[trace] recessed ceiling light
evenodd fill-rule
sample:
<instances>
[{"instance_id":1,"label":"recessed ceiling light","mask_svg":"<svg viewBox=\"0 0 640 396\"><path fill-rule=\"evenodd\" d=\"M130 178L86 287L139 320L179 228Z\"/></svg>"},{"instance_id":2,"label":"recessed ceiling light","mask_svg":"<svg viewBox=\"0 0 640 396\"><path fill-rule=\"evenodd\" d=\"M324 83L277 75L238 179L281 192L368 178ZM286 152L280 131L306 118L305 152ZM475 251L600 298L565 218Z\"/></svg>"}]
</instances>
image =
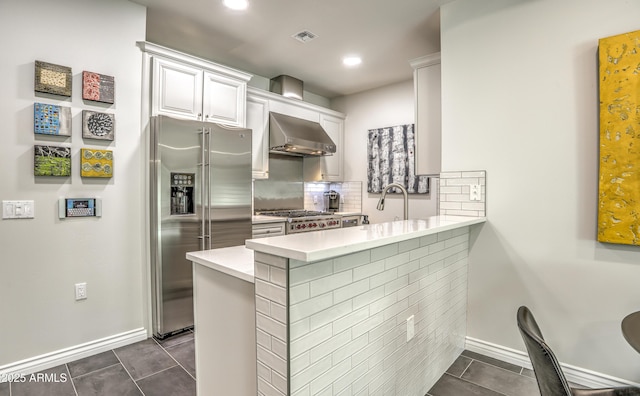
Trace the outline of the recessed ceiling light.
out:
<instances>
[{"instance_id":1,"label":"recessed ceiling light","mask_svg":"<svg viewBox=\"0 0 640 396\"><path fill-rule=\"evenodd\" d=\"M247 9L248 5L248 0L223 0L223 4L227 7L234 10L243 10Z\"/></svg>"},{"instance_id":2,"label":"recessed ceiling light","mask_svg":"<svg viewBox=\"0 0 640 396\"><path fill-rule=\"evenodd\" d=\"M351 67L356 66L362 63L362 59L360 57L356 56L348 56L343 58L343 65Z\"/></svg>"}]
</instances>

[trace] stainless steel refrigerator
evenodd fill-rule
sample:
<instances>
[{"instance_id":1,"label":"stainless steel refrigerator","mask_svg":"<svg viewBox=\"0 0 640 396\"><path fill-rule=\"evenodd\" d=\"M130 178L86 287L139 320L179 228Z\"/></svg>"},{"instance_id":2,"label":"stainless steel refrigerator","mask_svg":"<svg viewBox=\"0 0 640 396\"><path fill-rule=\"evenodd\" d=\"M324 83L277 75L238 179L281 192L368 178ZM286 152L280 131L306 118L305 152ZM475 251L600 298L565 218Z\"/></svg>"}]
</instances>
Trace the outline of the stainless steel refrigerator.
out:
<instances>
[{"instance_id":1,"label":"stainless steel refrigerator","mask_svg":"<svg viewBox=\"0 0 640 396\"><path fill-rule=\"evenodd\" d=\"M150 157L151 179L151 265L153 324L154 337L163 338L193 326L193 297L192 264L185 259L186 252L241 245L251 238L251 199L252 195L251 154L251 130L210 123L175 119L164 116L151 117L151 153Z\"/></svg>"}]
</instances>

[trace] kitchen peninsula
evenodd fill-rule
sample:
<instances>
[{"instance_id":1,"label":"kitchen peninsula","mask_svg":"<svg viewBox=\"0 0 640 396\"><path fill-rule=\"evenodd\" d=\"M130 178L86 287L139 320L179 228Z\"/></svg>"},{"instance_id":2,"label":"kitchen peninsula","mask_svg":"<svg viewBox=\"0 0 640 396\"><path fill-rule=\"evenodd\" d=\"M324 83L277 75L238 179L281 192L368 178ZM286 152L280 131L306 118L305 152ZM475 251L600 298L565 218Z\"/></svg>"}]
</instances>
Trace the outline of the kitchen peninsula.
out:
<instances>
[{"instance_id":1,"label":"kitchen peninsula","mask_svg":"<svg viewBox=\"0 0 640 396\"><path fill-rule=\"evenodd\" d=\"M243 309L246 317L231 327L238 329L239 345L245 345L253 339L245 333L246 327L255 323L254 341L257 364L227 375L237 381L249 382L247 376L255 376L259 393L266 395L314 395L325 391L329 394L356 394L368 387L368 394L423 395L463 350L466 331L467 262L470 227L485 222L485 217L435 216L427 219L399 221L309 233L248 240L246 246L190 253L187 257L194 262L196 313L196 359L210 353L220 361L220 351L204 350L208 332L197 325L204 321L223 323L227 318L213 317L218 311L207 306L232 303L236 298L245 301L245 308L233 306L232 312L235 317ZM207 301L199 301L199 293L205 291L200 279L203 268L220 272L219 276L232 278L244 290L228 290L230 297L217 301L206 295ZM247 277L251 252L254 258L255 316L247 304L253 286ZM215 373L212 367L198 367L199 372ZM234 341L227 338L222 343L230 346ZM232 259L234 249L239 255Z\"/></svg>"},{"instance_id":2,"label":"kitchen peninsula","mask_svg":"<svg viewBox=\"0 0 640 396\"><path fill-rule=\"evenodd\" d=\"M199 394L215 389L222 394L256 394L268 396L339 395L424 395L463 350L466 334L467 276L470 231L486 222L486 171L440 173L438 201L439 215L424 219L406 220L248 240L244 246L189 253L186 257L193 262L196 340L196 370L208 374L197 379ZM470 196L471 186L480 186L480 199Z\"/></svg>"},{"instance_id":3,"label":"kitchen peninsula","mask_svg":"<svg viewBox=\"0 0 640 396\"><path fill-rule=\"evenodd\" d=\"M311 233L246 241L246 246L255 251L255 273L258 391L266 395L358 394L366 388L365 394L424 395L463 350L466 331L467 260L469 244L469 227L484 222L485 218L435 216L425 220L407 220Z\"/></svg>"}]
</instances>

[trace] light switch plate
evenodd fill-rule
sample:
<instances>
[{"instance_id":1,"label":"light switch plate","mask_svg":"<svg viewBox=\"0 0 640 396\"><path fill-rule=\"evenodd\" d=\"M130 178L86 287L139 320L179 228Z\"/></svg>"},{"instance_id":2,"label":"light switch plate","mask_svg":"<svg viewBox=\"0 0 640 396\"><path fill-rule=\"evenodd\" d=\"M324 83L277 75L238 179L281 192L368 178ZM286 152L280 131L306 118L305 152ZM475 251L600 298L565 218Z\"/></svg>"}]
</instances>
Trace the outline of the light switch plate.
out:
<instances>
[{"instance_id":1,"label":"light switch plate","mask_svg":"<svg viewBox=\"0 0 640 396\"><path fill-rule=\"evenodd\" d=\"M470 198L469 196L470 201L481 201L481 185L479 184L474 184L470 185Z\"/></svg>"},{"instance_id":2,"label":"light switch plate","mask_svg":"<svg viewBox=\"0 0 640 396\"><path fill-rule=\"evenodd\" d=\"M27 219L34 218L35 214L35 204L33 200L16 201L2 200L2 219Z\"/></svg>"}]
</instances>

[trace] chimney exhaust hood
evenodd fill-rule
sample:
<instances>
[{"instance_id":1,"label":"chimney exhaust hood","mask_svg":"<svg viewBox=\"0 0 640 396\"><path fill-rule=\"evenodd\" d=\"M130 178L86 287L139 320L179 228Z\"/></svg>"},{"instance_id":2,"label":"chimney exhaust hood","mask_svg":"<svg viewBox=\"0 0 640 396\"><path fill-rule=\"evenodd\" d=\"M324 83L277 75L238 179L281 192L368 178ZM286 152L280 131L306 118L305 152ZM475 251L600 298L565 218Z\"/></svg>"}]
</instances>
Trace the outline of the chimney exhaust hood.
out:
<instances>
[{"instance_id":1,"label":"chimney exhaust hood","mask_svg":"<svg viewBox=\"0 0 640 396\"><path fill-rule=\"evenodd\" d=\"M314 156L331 155L336 152L336 145L319 123L306 120L274 112L270 112L269 128L270 136L270 151L275 153L302 156Z\"/></svg>"}]
</instances>

